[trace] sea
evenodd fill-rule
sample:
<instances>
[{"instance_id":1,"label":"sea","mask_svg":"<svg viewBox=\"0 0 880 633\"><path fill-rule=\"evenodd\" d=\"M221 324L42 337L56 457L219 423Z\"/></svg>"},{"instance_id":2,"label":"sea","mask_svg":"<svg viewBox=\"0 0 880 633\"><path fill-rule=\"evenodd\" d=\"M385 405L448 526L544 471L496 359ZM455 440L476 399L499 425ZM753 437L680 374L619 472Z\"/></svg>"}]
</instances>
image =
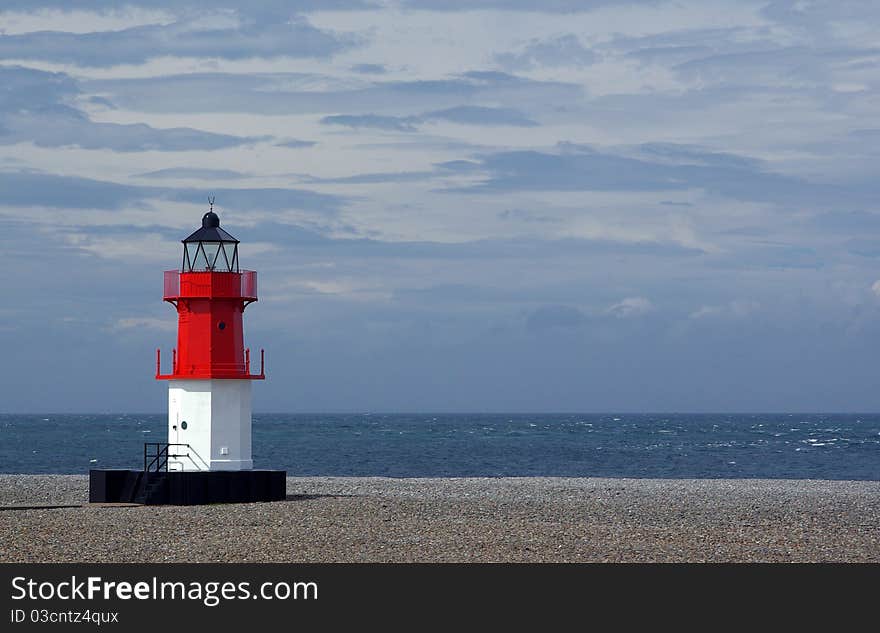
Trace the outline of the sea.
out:
<instances>
[{"instance_id":1,"label":"sea","mask_svg":"<svg viewBox=\"0 0 880 633\"><path fill-rule=\"evenodd\" d=\"M292 476L481 477L542 476L654 478L769 478L847 480L880 480L880 414L354 414L255 414L253 418L253 456L255 468L285 469ZM0 414L0 473L41 474L86 474L90 468L142 468L144 442L167 442L165 414Z\"/></svg>"}]
</instances>

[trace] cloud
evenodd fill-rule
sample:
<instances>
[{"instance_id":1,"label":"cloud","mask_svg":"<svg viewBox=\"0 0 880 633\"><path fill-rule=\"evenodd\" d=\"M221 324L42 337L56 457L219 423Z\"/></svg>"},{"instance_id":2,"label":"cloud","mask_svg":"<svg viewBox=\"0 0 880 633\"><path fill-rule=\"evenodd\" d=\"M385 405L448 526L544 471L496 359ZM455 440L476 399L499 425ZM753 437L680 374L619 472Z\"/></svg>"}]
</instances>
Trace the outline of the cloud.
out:
<instances>
[{"instance_id":1,"label":"cloud","mask_svg":"<svg viewBox=\"0 0 880 633\"><path fill-rule=\"evenodd\" d=\"M479 162L466 160L455 160L438 163L435 165L437 168L452 172L461 173L470 173L481 170L482 166Z\"/></svg>"},{"instance_id":2,"label":"cloud","mask_svg":"<svg viewBox=\"0 0 880 633\"><path fill-rule=\"evenodd\" d=\"M539 125L514 108L501 108L478 106L458 106L456 107L424 113L419 118L426 121L437 120L445 120L454 123L476 125L501 126L505 125L523 127L534 127Z\"/></svg>"},{"instance_id":3,"label":"cloud","mask_svg":"<svg viewBox=\"0 0 880 633\"><path fill-rule=\"evenodd\" d=\"M520 150L496 152L479 156L480 166L488 175L484 181L455 191L628 191L632 192L647 191L703 190L734 199L810 205L836 203L844 194L851 200L869 200L876 185L868 185L861 191L829 184L816 184L793 177L771 172L757 161L709 151L699 152L688 145L687 150L673 155L667 143L664 157L656 157L656 145L636 146L635 156L624 150L601 150L562 142L554 151Z\"/></svg>"},{"instance_id":4,"label":"cloud","mask_svg":"<svg viewBox=\"0 0 880 633\"><path fill-rule=\"evenodd\" d=\"M532 69L539 67L568 66L587 66L596 62L599 57L594 51L583 46L577 36L572 34L567 34L544 40L534 39L519 51L496 54L495 61L501 66L509 70Z\"/></svg>"},{"instance_id":5,"label":"cloud","mask_svg":"<svg viewBox=\"0 0 880 633\"><path fill-rule=\"evenodd\" d=\"M381 130L392 130L398 132L416 132L420 124L430 121L447 121L464 125L481 125L485 126L508 125L519 127L534 127L539 125L514 108L490 108L482 106L456 106L442 110L436 110L417 115L402 117L384 116L376 114L340 115L327 116L321 119L323 125L344 125L355 129L362 128L373 128Z\"/></svg>"},{"instance_id":6,"label":"cloud","mask_svg":"<svg viewBox=\"0 0 880 633\"><path fill-rule=\"evenodd\" d=\"M498 219L532 223L558 223L559 219L546 215L523 209L505 209L497 214Z\"/></svg>"},{"instance_id":7,"label":"cloud","mask_svg":"<svg viewBox=\"0 0 880 633\"><path fill-rule=\"evenodd\" d=\"M143 231L125 232L117 230L104 233L67 231L60 233L59 237L69 246L102 259L113 260L122 260L128 262L144 262L157 263L175 261L178 255L178 245L169 236L154 232Z\"/></svg>"},{"instance_id":8,"label":"cloud","mask_svg":"<svg viewBox=\"0 0 880 633\"><path fill-rule=\"evenodd\" d=\"M673 170L663 165L579 147L570 152L568 147L554 153L532 150L520 150L499 152L482 156L481 165L490 175L488 180L473 189L510 190L660 190L687 188L684 182L673 177Z\"/></svg>"},{"instance_id":9,"label":"cloud","mask_svg":"<svg viewBox=\"0 0 880 633\"><path fill-rule=\"evenodd\" d=\"M860 256L873 258L880 257L880 244L876 238L866 239L855 238L846 241L844 245L849 252Z\"/></svg>"},{"instance_id":10,"label":"cloud","mask_svg":"<svg viewBox=\"0 0 880 633\"><path fill-rule=\"evenodd\" d=\"M654 306L652 302L646 298L642 297L628 297L614 304L607 309L606 313L614 316L618 318L630 318L644 315L654 310Z\"/></svg>"},{"instance_id":11,"label":"cloud","mask_svg":"<svg viewBox=\"0 0 880 633\"><path fill-rule=\"evenodd\" d=\"M718 257L717 263L738 268L759 267L778 269L820 269L829 258L827 249L817 250L813 246L780 242L756 241L748 241L738 245L735 251Z\"/></svg>"},{"instance_id":12,"label":"cloud","mask_svg":"<svg viewBox=\"0 0 880 633\"><path fill-rule=\"evenodd\" d=\"M126 0L125 6L168 9L173 11L210 10L225 9L270 16L283 16L314 11L367 10L377 10L385 4L379 0L253 0L245 4L238 0ZM418 10L443 11L464 11L493 9L500 10L557 13L576 13L617 4L616 0L402 0L401 6ZM76 7L81 10L117 10L121 4L116 0L77 0ZM4 8L8 10L17 9L32 10L34 6L33 0L4 0ZM56 8L66 10L70 8L70 0L39 0L40 8ZM654 4L658 0L629 0L628 4Z\"/></svg>"},{"instance_id":13,"label":"cloud","mask_svg":"<svg viewBox=\"0 0 880 633\"><path fill-rule=\"evenodd\" d=\"M183 167L174 167L138 174L137 176L142 178L159 179L188 179L211 180L239 179L248 177L248 175L237 171L225 169L197 168Z\"/></svg>"},{"instance_id":14,"label":"cloud","mask_svg":"<svg viewBox=\"0 0 880 633\"><path fill-rule=\"evenodd\" d=\"M417 129L413 123L417 121L408 117L400 117L384 116L372 114L366 114L362 115L337 115L325 116L319 122L324 125L340 125L356 129L361 128L369 128L394 131L409 132L415 132Z\"/></svg>"},{"instance_id":15,"label":"cloud","mask_svg":"<svg viewBox=\"0 0 880 633\"><path fill-rule=\"evenodd\" d=\"M188 20L166 24L154 24L113 31L79 33L44 31L10 35L0 35L0 57L10 59L50 61L96 67L143 63L151 59L164 56L240 59L259 57L329 57L356 44L357 40L353 36L334 34L316 28L303 18L299 17L283 21L247 21L216 26L213 21Z\"/></svg>"},{"instance_id":16,"label":"cloud","mask_svg":"<svg viewBox=\"0 0 880 633\"><path fill-rule=\"evenodd\" d=\"M220 208L232 208L240 210L256 210L275 211L297 209L305 209L331 215L338 212L343 203L342 196L301 189L275 187L273 188L211 188L211 192L215 197ZM206 193L204 189L180 188L166 188L159 191L161 197L180 202L187 202L200 205L204 203Z\"/></svg>"},{"instance_id":17,"label":"cloud","mask_svg":"<svg viewBox=\"0 0 880 633\"><path fill-rule=\"evenodd\" d=\"M704 86L719 85L734 85L762 91L766 90L779 91L790 89L807 93L816 91L829 99L836 92L858 92L868 90L876 76L880 51L875 47L840 46L836 47L810 45L784 47L776 46L766 50L747 50L699 57L685 61L673 67L674 72L681 78Z\"/></svg>"},{"instance_id":18,"label":"cloud","mask_svg":"<svg viewBox=\"0 0 880 633\"><path fill-rule=\"evenodd\" d=\"M780 48L778 33L775 38L771 27L754 27L733 26L729 27L694 28L664 30L641 35L617 35L610 40L599 45L604 54L619 55L648 64L679 64L692 59L703 58L718 54L744 52L757 49L771 50Z\"/></svg>"},{"instance_id":19,"label":"cloud","mask_svg":"<svg viewBox=\"0 0 880 633\"><path fill-rule=\"evenodd\" d=\"M878 280L873 283L871 287L871 291L877 296L880 297L880 280Z\"/></svg>"},{"instance_id":20,"label":"cloud","mask_svg":"<svg viewBox=\"0 0 880 633\"><path fill-rule=\"evenodd\" d=\"M549 305L538 308L527 317L526 324L527 329L534 332L538 332L555 329L570 329L580 327L588 320L585 314L578 309L570 306L562 305Z\"/></svg>"},{"instance_id":21,"label":"cloud","mask_svg":"<svg viewBox=\"0 0 880 633\"><path fill-rule=\"evenodd\" d=\"M78 95L80 91L76 82L68 74L46 72L18 66L0 66L0 85L4 86L0 94L0 113L7 113L35 109L54 107Z\"/></svg>"},{"instance_id":22,"label":"cloud","mask_svg":"<svg viewBox=\"0 0 880 633\"><path fill-rule=\"evenodd\" d=\"M419 9L437 11L464 11L487 10L538 12L555 13L579 13L619 4L614 0L402 0L402 5L412 9ZM629 0L633 4L643 3L648 4L654 4L658 0Z\"/></svg>"},{"instance_id":23,"label":"cloud","mask_svg":"<svg viewBox=\"0 0 880 633\"><path fill-rule=\"evenodd\" d=\"M275 143L276 146L291 148L295 149L311 147L315 146L317 143L313 141L309 141L297 139L288 140Z\"/></svg>"},{"instance_id":24,"label":"cloud","mask_svg":"<svg viewBox=\"0 0 880 633\"><path fill-rule=\"evenodd\" d=\"M117 209L140 201L148 194L148 190L134 186L77 177L22 171L0 171L0 205L15 206L42 206L55 208L78 209L94 208L103 209Z\"/></svg>"},{"instance_id":25,"label":"cloud","mask_svg":"<svg viewBox=\"0 0 880 633\"><path fill-rule=\"evenodd\" d=\"M764 163L757 159L728 152L722 152L693 145L665 142L667 143L645 143L638 146L637 151L642 156L665 163L676 165L699 165L711 167L758 170L764 168Z\"/></svg>"},{"instance_id":26,"label":"cloud","mask_svg":"<svg viewBox=\"0 0 880 633\"><path fill-rule=\"evenodd\" d=\"M0 93L0 146L28 142L41 147L78 147L91 150L106 149L122 152L212 150L233 147L265 140L267 137L242 137L213 133L187 128L156 128L143 124L94 123L86 114L67 104L81 94L78 84L66 74L45 72L15 66L9 67L0 66L0 83L4 88Z\"/></svg>"},{"instance_id":27,"label":"cloud","mask_svg":"<svg viewBox=\"0 0 880 633\"><path fill-rule=\"evenodd\" d=\"M356 64L351 67L352 71L360 74L379 75L386 74L388 71L385 66L381 64L362 63L360 64Z\"/></svg>"},{"instance_id":28,"label":"cloud","mask_svg":"<svg viewBox=\"0 0 880 633\"><path fill-rule=\"evenodd\" d=\"M320 122L325 125L341 125L353 128L370 128L406 132L416 132L420 124L441 120L459 124L471 125L533 127L539 125L515 109L478 106L458 106L405 117L386 116L373 114L353 115L335 115L323 117Z\"/></svg>"},{"instance_id":29,"label":"cloud","mask_svg":"<svg viewBox=\"0 0 880 633\"><path fill-rule=\"evenodd\" d=\"M365 112L375 116L404 117L466 105L490 104L494 107L513 108L527 112L546 109L548 104L580 102L584 94L583 85L554 81L529 79L498 72L474 71L447 78L410 80L379 80L353 86L348 82L340 83L327 76L291 73L197 73L139 78L82 80L82 89L109 99L119 107L139 111L171 113L244 112L251 114L284 115L312 113L362 116Z\"/></svg>"},{"instance_id":30,"label":"cloud","mask_svg":"<svg viewBox=\"0 0 880 633\"><path fill-rule=\"evenodd\" d=\"M747 317L754 313L760 308L760 303L753 301L736 300L722 305L705 305L690 314L689 318L694 320L712 318L728 318L739 319Z\"/></svg>"},{"instance_id":31,"label":"cloud","mask_svg":"<svg viewBox=\"0 0 880 633\"><path fill-rule=\"evenodd\" d=\"M163 319L151 317L127 317L118 319L114 322L111 329L116 331L137 330L145 329L168 332L174 332L177 328L177 324L175 319Z\"/></svg>"},{"instance_id":32,"label":"cloud","mask_svg":"<svg viewBox=\"0 0 880 633\"><path fill-rule=\"evenodd\" d=\"M841 211L825 212L818 214L811 219L811 223L818 229L824 232L842 233L848 235L854 233L876 233L880 232L880 213L855 210L839 210Z\"/></svg>"},{"instance_id":33,"label":"cloud","mask_svg":"<svg viewBox=\"0 0 880 633\"><path fill-rule=\"evenodd\" d=\"M354 129L369 128L399 132L417 132L419 125L431 121L447 121L464 125L480 125L485 126L508 125L518 127L534 127L539 125L514 108L492 108L481 106L456 106L406 117L386 116L375 114L360 114L356 115L340 114L323 117L320 122L324 125L343 125Z\"/></svg>"},{"instance_id":34,"label":"cloud","mask_svg":"<svg viewBox=\"0 0 880 633\"><path fill-rule=\"evenodd\" d=\"M125 0L124 6L169 9L175 11L188 12L195 9L202 10L228 9L248 13L252 12L262 15L285 15L316 10L353 10L376 9L376 3L370 0L251 0L245 4L238 0ZM92 10L97 11L118 10L120 6L119 0L76 0L76 7L80 10ZM4 0L3 6L7 10L20 9L33 11L35 3L33 0ZM39 6L44 9L53 8L67 10L71 8L70 0L39 0Z\"/></svg>"},{"instance_id":35,"label":"cloud","mask_svg":"<svg viewBox=\"0 0 880 633\"><path fill-rule=\"evenodd\" d=\"M79 209L119 209L129 206L143 207L151 200L164 200L204 205L207 193L215 195L220 208L273 211L295 209L305 209L331 215L336 213L342 204L342 197L303 189L267 188L211 188L210 192L202 188L141 186L122 184L78 177L23 171L0 171L0 205L26 207L41 207Z\"/></svg>"},{"instance_id":36,"label":"cloud","mask_svg":"<svg viewBox=\"0 0 880 633\"><path fill-rule=\"evenodd\" d=\"M284 290L285 295L294 301L300 301L303 295L341 298L346 300L366 302L377 301L386 301L391 299L391 293L379 285L364 284L345 279L307 279L291 278L278 285Z\"/></svg>"},{"instance_id":37,"label":"cloud","mask_svg":"<svg viewBox=\"0 0 880 633\"><path fill-rule=\"evenodd\" d=\"M328 184L328 183L343 184L371 184L392 183L415 182L425 181L435 176L435 172L425 171L417 171L413 172L398 172L376 173L358 174L350 176L334 178L311 178L309 182Z\"/></svg>"},{"instance_id":38,"label":"cloud","mask_svg":"<svg viewBox=\"0 0 880 633\"><path fill-rule=\"evenodd\" d=\"M105 149L121 152L160 151L164 152L223 149L268 140L269 137L252 137L246 138L223 134L211 133L189 128L173 128L161 129L142 124L97 123L72 108L59 107L50 112L45 110L34 113L3 115L2 122L7 129L5 133L0 135L0 144L10 144L29 142L41 147L77 147L90 150Z\"/></svg>"}]
</instances>

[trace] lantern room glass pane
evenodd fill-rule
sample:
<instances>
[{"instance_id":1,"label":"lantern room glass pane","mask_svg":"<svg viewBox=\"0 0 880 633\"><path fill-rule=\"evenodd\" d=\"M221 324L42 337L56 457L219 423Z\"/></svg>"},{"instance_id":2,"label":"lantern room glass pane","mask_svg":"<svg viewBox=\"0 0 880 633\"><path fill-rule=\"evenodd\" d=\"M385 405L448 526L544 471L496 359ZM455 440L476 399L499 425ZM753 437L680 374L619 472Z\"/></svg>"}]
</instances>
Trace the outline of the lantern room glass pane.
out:
<instances>
[{"instance_id":1,"label":"lantern room glass pane","mask_svg":"<svg viewBox=\"0 0 880 633\"><path fill-rule=\"evenodd\" d=\"M196 265L199 242L186 242L185 246L187 258L186 265L186 271L200 270L205 265L199 266Z\"/></svg>"},{"instance_id":2,"label":"lantern room glass pane","mask_svg":"<svg viewBox=\"0 0 880 633\"><path fill-rule=\"evenodd\" d=\"M216 259L215 268L220 269L231 272L232 268L228 257L226 251L226 244L221 243L220 249Z\"/></svg>"},{"instance_id":3,"label":"lantern room glass pane","mask_svg":"<svg viewBox=\"0 0 880 633\"><path fill-rule=\"evenodd\" d=\"M205 254L204 247L204 243L199 243L199 246L197 254L197 258L194 264L194 269L201 271L209 270L210 268Z\"/></svg>"},{"instance_id":4,"label":"lantern room glass pane","mask_svg":"<svg viewBox=\"0 0 880 633\"><path fill-rule=\"evenodd\" d=\"M206 259L205 268L212 270L214 269L217 255L221 244L220 242L203 242L201 243L204 255Z\"/></svg>"}]
</instances>

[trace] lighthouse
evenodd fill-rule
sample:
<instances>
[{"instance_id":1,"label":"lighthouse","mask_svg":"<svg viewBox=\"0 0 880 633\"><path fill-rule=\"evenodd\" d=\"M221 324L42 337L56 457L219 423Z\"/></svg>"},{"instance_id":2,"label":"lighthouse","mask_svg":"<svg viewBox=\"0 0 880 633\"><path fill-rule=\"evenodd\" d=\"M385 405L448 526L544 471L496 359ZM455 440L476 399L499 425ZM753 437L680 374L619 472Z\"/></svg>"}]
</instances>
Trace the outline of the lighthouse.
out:
<instances>
[{"instance_id":1,"label":"lighthouse","mask_svg":"<svg viewBox=\"0 0 880 633\"><path fill-rule=\"evenodd\" d=\"M172 372L161 374L161 356L158 350L156 380L168 380L168 471L248 470L253 467L251 443L251 401L252 381L265 379L264 352L260 352L260 373L251 374L251 353L244 345L243 315L247 306L257 301L257 273L239 268L239 241L223 229L212 207L202 218L202 226L183 240L181 268L164 272L164 300L176 308L178 319L177 346L172 355Z\"/></svg>"},{"instance_id":2,"label":"lighthouse","mask_svg":"<svg viewBox=\"0 0 880 633\"><path fill-rule=\"evenodd\" d=\"M263 350L259 356L259 374L252 371L251 351L244 345L243 313L250 304L257 301L257 272L239 268L239 241L222 228L212 205L202 218L201 226L183 240L181 267L164 272L164 300L176 308L178 325L177 346L171 354L170 373L162 373L162 353L157 349L155 378L168 383L167 441L143 443L143 469L90 469L89 502L191 505L210 503L235 503L286 499L286 471L254 469L252 450L252 381L265 379Z\"/></svg>"}]
</instances>

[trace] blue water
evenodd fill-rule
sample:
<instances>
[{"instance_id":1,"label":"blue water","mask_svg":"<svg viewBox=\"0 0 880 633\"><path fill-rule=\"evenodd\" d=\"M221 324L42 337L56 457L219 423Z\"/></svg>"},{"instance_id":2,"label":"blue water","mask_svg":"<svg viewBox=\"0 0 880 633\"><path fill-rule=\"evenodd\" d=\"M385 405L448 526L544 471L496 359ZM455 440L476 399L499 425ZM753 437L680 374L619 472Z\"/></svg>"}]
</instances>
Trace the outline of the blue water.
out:
<instances>
[{"instance_id":1,"label":"blue water","mask_svg":"<svg viewBox=\"0 0 880 633\"><path fill-rule=\"evenodd\" d=\"M450 476L576 476L678 478L796 478L880 480L880 414L807 414L693 415L507 414L405 415L353 414L349 415L267 414L253 416L253 455L256 468L286 469L290 475L382 476L403 477ZM89 468L140 468L144 442L165 442L165 415L28 415L0 414L0 473L86 473Z\"/></svg>"}]
</instances>

